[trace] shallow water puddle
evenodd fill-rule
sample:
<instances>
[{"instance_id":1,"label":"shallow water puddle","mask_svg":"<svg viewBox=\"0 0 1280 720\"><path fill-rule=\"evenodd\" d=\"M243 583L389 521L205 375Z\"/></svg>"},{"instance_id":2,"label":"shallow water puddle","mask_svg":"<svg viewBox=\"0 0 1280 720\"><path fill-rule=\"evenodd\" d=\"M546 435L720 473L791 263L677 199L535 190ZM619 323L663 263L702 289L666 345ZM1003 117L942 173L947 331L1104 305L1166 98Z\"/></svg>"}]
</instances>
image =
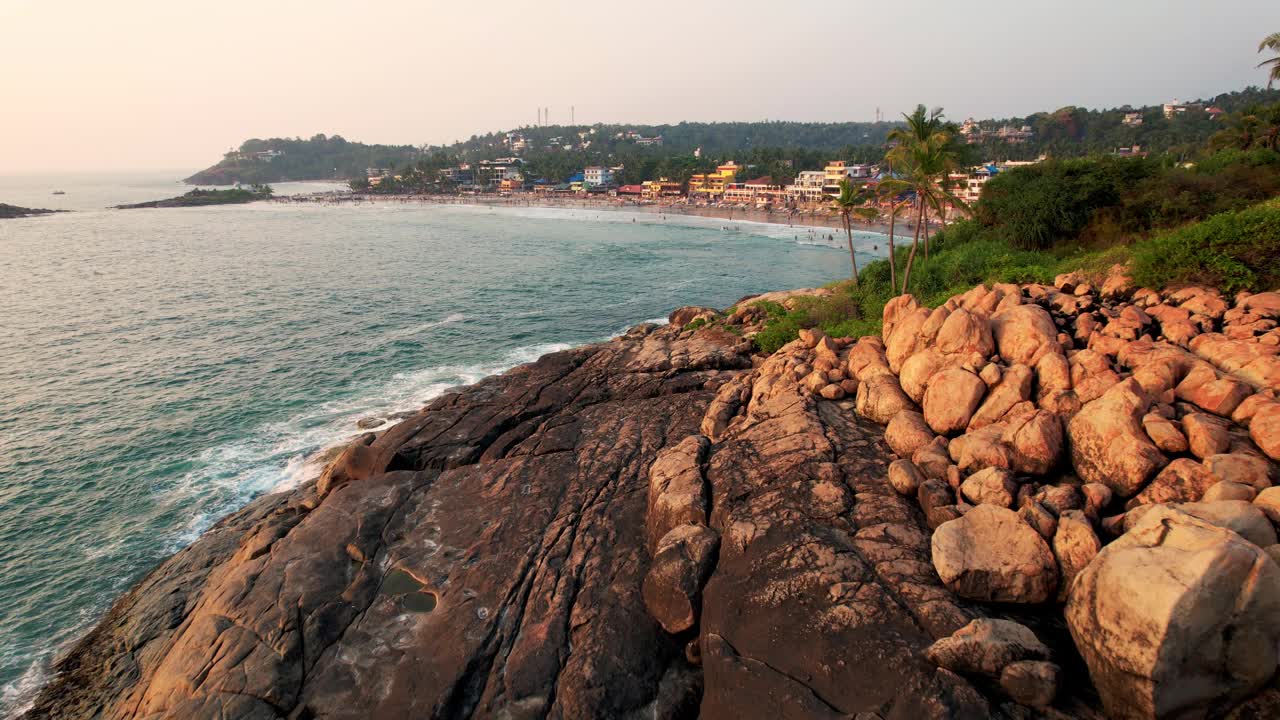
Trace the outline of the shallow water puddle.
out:
<instances>
[{"instance_id":1,"label":"shallow water puddle","mask_svg":"<svg viewBox=\"0 0 1280 720\"><path fill-rule=\"evenodd\" d=\"M381 594L397 598L406 610L420 613L431 612L437 607L438 601L437 595L433 592L426 590L423 583L404 570L398 568L390 571L385 577L380 590Z\"/></svg>"}]
</instances>

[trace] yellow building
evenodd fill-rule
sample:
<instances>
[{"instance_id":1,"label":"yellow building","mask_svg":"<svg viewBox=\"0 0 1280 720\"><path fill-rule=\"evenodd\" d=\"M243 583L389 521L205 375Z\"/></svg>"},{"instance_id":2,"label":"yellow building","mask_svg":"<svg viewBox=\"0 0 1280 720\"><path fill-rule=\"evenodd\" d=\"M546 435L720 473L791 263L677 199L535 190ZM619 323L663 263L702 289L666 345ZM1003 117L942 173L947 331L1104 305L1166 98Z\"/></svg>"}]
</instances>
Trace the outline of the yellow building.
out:
<instances>
[{"instance_id":1,"label":"yellow building","mask_svg":"<svg viewBox=\"0 0 1280 720\"><path fill-rule=\"evenodd\" d=\"M651 180L645 181L642 185L642 198L646 200L657 201L664 197L670 197L682 195L682 187L680 183L672 181L666 178L661 178L656 181Z\"/></svg>"},{"instance_id":2,"label":"yellow building","mask_svg":"<svg viewBox=\"0 0 1280 720\"><path fill-rule=\"evenodd\" d=\"M737 173L741 168L732 161L717 167L715 173L695 174L689 179L689 197L711 200L716 200L722 197L728 185L735 182Z\"/></svg>"}]
</instances>

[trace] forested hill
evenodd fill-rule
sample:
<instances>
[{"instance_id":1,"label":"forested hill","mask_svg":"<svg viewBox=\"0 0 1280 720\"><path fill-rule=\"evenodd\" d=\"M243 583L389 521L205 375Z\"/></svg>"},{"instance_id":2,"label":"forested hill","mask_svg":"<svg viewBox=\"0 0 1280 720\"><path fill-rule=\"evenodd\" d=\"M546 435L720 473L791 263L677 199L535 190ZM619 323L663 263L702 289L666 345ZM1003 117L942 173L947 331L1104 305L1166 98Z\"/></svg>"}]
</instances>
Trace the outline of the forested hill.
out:
<instances>
[{"instance_id":1,"label":"forested hill","mask_svg":"<svg viewBox=\"0 0 1280 720\"><path fill-rule=\"evenodd\" d=\"M347 141L340 136L247 141L220 162L186 180L193 184L265 183L292 180L362 178L367 168L434 170L450 164L517 155L526 161L526 176L560 182L586 165L603 164L628 168L619 179L630 183L656 176L684 177L726 158L752 165L756 174L786 177L836 158L873 163L882 159L886 137L897 123L760 121L756 122L686 122L670 125L622 125L618 124L527 126L508 132L486 133L444 147L371 145ZM1165 119L1160 105L1099 110L1070 106L1026 116L978 121L982 139L971 146L974 161L1031 159L1043 154L1066 157L1111 153L1122 147L1140 146L1144 152L1178 154L1202 146L1224 123L1202 109ZM1280 91L1250 88L1194 101L1201 108L1218 108L1228 115L1258 104L1280 102ZM999 135L1002 128L1021 132L1024 127L1032 132L1012 143ZM1143 119L1141 123L1124 122L1133 112ZM949 116L957 124L966 118Z\"/></svg>"},{"instance_id":2,"label":"forested hill","mask_svg":"<svg viewBox=\"0 0 1280 720\"><path fill-rule=\"evenodd\" d=\"M339 136L317 134L309 139L293 138L249 139L236 150L227 153L220 162L187 178L186 183L202 185L263 184L294 180L346 180L353 177L363 177L367 168L403 167L415 161L421 153L412 146L373 145L349 141Z\"/></svg>"}]
</instances>

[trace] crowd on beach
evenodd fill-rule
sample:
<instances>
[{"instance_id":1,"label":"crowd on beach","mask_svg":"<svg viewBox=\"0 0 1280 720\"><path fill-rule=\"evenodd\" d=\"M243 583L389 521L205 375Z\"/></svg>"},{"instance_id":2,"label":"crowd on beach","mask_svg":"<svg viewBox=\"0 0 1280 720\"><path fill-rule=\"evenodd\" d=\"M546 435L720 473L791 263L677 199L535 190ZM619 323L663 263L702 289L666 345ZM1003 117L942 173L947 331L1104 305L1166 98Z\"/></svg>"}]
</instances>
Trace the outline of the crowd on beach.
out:
<instances>
[{"instance_id":1,"label":"crowd on beach","mask_svg":"<svg viewBox=\"0 0 1280 720\"><path fill-rule=\"evenodd\" d=\"M668 215L705 217L733 221L766 223L791 227L842 229L840 215L833 209L822 207L776 209L724 204L706 204L692 203L683 198L659 201L644 201L618 197L523 195L475 195L408 193L398 194L331 191L326 192L274 197L271 202L290 204L350 205L401 204L465 205L499 207L558 208L654 213L664 218ZM888 225L852 218L858 230L888 234ZM911 233L910 222L899 217L897 232ZM829 233L830 238L819 238L816 230L810 240L836 240L835 234Z\"/></svg>"}]
</instances>

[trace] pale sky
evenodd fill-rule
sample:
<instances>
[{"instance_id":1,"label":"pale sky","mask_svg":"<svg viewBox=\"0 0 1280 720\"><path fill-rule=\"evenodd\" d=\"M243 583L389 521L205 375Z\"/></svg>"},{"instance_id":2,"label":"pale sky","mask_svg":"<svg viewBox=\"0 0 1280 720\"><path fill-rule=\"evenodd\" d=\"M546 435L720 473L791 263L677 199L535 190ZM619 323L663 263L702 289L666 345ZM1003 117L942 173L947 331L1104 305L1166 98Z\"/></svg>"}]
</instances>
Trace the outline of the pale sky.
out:
<instances>
[{"instance_id":1,"label":"pale sky","mask_svg":"<svg viewBox=\"0 0 1280 720\"><path fill-rule=\"evenodd\" d=\"M685 120L872 120L877 106L893 117L917 103L943 106L951 118L1021 115L1071 104L1100 108L1190 98L1266 83L1255 47L1265 34L1280 30L1279 0L903 0L714 1L408 0L220 0L198 3L149 0L0 0L0 175L13 172L204 167L246 138L327 133L367 142L438 144L537 121L537 107L549 106L551 123L567 122L573 104L578 122L664 123Z\"/></svg>"}]
</instances>

